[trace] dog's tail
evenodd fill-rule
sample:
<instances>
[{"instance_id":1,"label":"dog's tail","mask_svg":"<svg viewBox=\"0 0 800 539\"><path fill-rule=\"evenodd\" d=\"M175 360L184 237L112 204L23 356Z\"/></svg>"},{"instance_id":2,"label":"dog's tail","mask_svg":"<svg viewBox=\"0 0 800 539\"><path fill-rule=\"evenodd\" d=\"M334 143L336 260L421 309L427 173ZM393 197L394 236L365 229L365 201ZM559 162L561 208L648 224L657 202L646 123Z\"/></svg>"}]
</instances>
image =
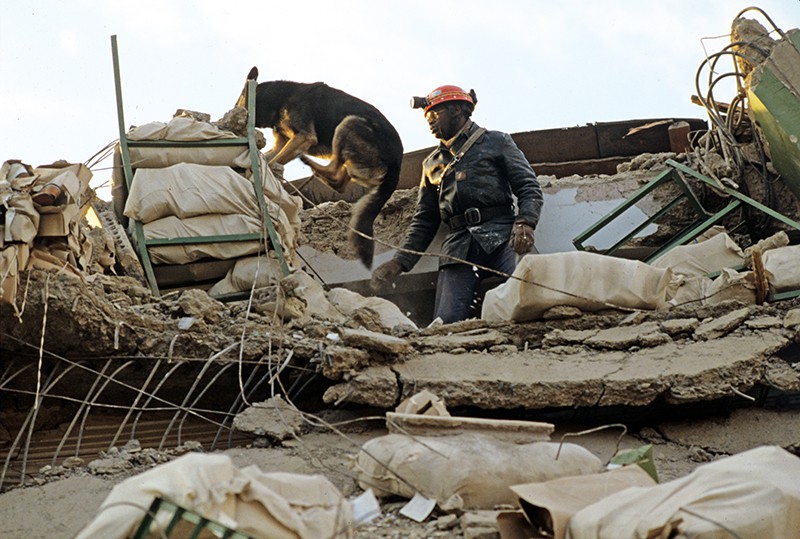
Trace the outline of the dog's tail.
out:
<instances>
[{"instance_id":1,"label":"dog's tail","mask_svg":"<svg viewBox=\"0 0 800 539\"><path fill-rule=\"evenodd\" d=\"M400 164L389 166L386 174L380 184L375 187L366 194L354 205L350 222L350 229L349 238L363 264L368 268L372 267L374 253L373 224L380 211L392 195L396 188L400 177Z\"/></svg>"}]
</instances>

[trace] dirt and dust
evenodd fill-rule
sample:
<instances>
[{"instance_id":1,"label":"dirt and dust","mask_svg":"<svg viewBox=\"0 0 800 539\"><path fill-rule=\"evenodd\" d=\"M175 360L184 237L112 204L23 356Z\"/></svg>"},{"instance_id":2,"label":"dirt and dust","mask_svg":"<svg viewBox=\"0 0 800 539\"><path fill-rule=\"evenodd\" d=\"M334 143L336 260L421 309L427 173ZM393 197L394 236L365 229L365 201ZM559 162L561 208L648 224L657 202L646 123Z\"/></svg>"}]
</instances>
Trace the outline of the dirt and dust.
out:
<instances>
[{"instance_id":1,"label":"dirt and dust","mask_svg":"<svg viewBox=\"0 0 800 539\"><path fill-rule=\"evenodd\" d=\"M4 523L3 535L9 537L41 538L72 537L93 518L100 505L116 483L194 448L190 443L177 450L156 452L144 450L129 453L123 450L106 452L94 461L83 463L76 459L62 466L46 467L39 472L33 485L7 491L0 496L0 514ZM340 413L326 415L330 421L364 418L361 422L338 428L339 434L322 427L307 426L298 437L271 447L242 447L225 451L239 467L255 464L265 471L326 475L348 498L359 494L351 465L352 457L365 442L385 433L384 424L362 413ZM646 443L654 443L656 464L661 480L668 480L683 476L700 464L726 454L708 451L702 444L711 442L712 436L702 436L702 423L670 424L670 438L680 439L682 428L694 436L693 443L674 443L653 428L633 436L622 432L617 428L567 439L588 448L606 463L618 448L634 448ZM398 514L407 501L399 498L382 499L382 513L377 519L355 530L354 538L387 538L474 537L461 525L472 512L455 512L455 521L446 514L437 511L423 523L418 523ZM566 429L558 429L552 439L559 440L564 434L580 431L580 425L572 424Z\"/></svg>"},{"instance_id":2,"label":"dirt and dust","mask_svg":"<svg viewBox=\"0 0 800 539\"><path fill-rule=\"evenodd\" d=\"M333 254L348 261L357 259L356 253L347 239L348 230L347 226L351 213L351 204L345 201L325 202L303 212L301 229L304 240L303 244L320 252ZM379 253L402 244L407 229L415 210L417 195L417 189L397 190L386 204L374 222L376 242L376 252Z\"/></svg>"}]
</instances>

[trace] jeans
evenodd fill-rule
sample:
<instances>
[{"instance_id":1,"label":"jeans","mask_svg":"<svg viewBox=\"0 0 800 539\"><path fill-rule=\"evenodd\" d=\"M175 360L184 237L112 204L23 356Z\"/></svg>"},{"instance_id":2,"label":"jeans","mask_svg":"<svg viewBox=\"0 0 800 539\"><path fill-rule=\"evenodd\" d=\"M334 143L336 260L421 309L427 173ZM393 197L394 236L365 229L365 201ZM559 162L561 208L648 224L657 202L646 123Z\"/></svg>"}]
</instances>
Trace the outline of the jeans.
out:
<instances>
[{"instance_id":1,"label":"jeans","mask_svg":"<svg viewBox=\"0 0 800 539\"><path fill-rule=\"evenodd\" d=\"M441 318L444 323L450 323L467 319L474 316L480 299L476 297L476 292L480 283L486 278L497 274L463 263L456 263L442 266L439 271L435 299L434 318ZM489 268L510 275L516 267L516 255L506 242L491 253L486 253L473 239L466 260L475 264Z\"/></svg>"}]
</instances>

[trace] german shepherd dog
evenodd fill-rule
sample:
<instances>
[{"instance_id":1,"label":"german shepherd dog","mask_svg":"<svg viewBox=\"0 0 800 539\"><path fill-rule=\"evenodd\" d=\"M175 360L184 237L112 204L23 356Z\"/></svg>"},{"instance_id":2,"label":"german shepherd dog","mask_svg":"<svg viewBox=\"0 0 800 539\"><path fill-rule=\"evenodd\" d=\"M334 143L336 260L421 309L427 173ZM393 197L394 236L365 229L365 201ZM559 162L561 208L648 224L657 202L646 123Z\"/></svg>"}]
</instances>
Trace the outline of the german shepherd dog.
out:
<instances>
[{"instance_id":1,"label":"german shepherd dog","mask_svg":"<svg viewBox=\"0 0 800 539\"><path fill-rule=\"evenodd\" d=\"M362 263L371 269L374 254L373 227L374 220L396 188L399 179L403 148L399 133L377 108L351 95L320 82L302 83L280 80L259 83L256 88L255 107L255 127L271 128L274 136L274 147L266 153L272 163L285 164L298 157L313 170L315 176L338 192L342 192L351 181L371 189L353 206L349 237ZM306 157L312 156L330 160L326 166ZM248 75L248 80L257 80L258 70L254 67ZM236 104L244 105L244 92Z\"/></svg>"}]
</instances>

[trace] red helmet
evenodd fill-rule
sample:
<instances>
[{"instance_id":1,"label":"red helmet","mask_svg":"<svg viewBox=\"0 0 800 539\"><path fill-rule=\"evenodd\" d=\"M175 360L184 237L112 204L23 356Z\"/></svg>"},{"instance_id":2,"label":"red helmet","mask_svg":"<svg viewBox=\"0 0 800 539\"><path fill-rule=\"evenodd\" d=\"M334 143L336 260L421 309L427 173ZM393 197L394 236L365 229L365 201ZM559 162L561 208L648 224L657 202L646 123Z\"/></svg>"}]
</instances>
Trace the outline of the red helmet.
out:
<instances>
[{"instance_id":1,"label":"red helmet","mask_svg":"<svg viewBox=\"0 0 800 539\"><path fill-rule=\"evenodd\" d=\"M453 101L464 101L470 104L473 110L477 100L473 89L468 93L458 86L450 85L443 85L435 89L424 98L412 98L412 108L422 108L424 105L424 112L427 113L432 107L444 102Z\"/></svg>"}]
</instances>

